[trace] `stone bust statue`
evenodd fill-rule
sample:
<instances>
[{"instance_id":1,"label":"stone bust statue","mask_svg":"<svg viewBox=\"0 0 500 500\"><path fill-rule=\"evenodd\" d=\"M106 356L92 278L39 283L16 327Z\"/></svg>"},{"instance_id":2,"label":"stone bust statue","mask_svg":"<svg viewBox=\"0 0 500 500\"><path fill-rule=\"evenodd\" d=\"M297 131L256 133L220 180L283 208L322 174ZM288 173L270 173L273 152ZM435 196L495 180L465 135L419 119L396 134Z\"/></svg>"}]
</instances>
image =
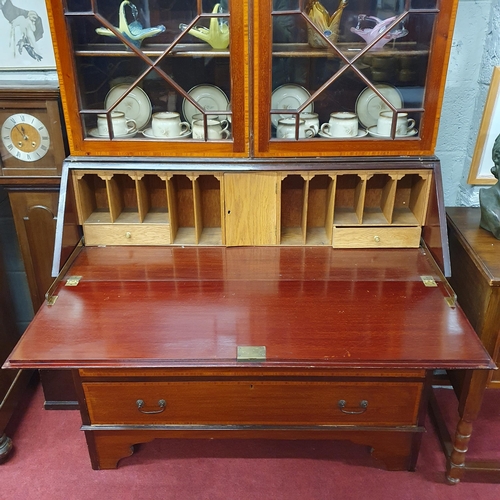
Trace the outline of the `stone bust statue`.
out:
<instances>
[{"instance_id":1,"label":"stone bust statue","mask_svg":"<svg viewBox=\"0 0 500 500\"><path fill-rule=\"evenodd\" d=\"M489 231L498 239L500 239L500 181L498 181L500 174L500 134L495 140L492 150L492 157L494 164L491 170L492 173L497 180L496 184L489 188L480 190L479 197L481 212L480 227L481 227Z\"/></svg>"}]
</instances>

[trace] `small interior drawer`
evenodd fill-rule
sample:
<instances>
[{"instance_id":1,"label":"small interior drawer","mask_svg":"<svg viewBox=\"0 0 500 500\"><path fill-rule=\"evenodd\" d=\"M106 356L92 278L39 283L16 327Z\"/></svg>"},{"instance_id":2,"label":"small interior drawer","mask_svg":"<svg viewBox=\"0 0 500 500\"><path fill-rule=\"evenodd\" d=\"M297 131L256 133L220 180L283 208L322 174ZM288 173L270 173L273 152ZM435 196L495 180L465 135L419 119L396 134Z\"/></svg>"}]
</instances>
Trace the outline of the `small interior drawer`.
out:
<instances>
[{"instance_id":1,"label":"small interior drawer","mask_svg":"<svg viewBox=\"0 0 500 500\"><path fill-rule=\"evenodd\" d=\"M84 224L85 244L89 246L104 245L166 245L170 244L170 226L168 223L164 224L118 224Z\"/></svg>"},{"instance_id":2,"label":"small interior drawer","mask_svg":"<svg viewBox=\"0 0 500 500\"><path fill-rule=\"evenodd\" d=\"M418 248L420 243L421 229L418 225L414 227L334 227L332 242L334 248L392 248L396 247L403 248Z\"/></svg>"}]
</instances>

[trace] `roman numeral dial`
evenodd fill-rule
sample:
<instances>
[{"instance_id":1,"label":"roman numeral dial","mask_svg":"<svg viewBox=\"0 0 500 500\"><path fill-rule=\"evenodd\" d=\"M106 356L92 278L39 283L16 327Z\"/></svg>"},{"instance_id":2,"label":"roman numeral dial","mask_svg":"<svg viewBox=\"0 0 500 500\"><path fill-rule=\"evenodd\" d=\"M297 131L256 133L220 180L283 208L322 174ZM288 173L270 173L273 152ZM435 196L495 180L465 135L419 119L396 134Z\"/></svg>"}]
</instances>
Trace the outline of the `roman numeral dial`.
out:
<instances>
[{"instance_id":1,"label":"roman numeral dial","mask_svg":"<svg viewBox=\"0 0 500 500\"><path fill-rule=\"evenodd\" d=\"M8 117L4 122L1 129L1 139L6 149L11 155L19 160L27 162L34 162L42 158L48 152L50 145L50 136L46 127L37 117L24 113L18 113Z\"/></svg>"}]
</instances>

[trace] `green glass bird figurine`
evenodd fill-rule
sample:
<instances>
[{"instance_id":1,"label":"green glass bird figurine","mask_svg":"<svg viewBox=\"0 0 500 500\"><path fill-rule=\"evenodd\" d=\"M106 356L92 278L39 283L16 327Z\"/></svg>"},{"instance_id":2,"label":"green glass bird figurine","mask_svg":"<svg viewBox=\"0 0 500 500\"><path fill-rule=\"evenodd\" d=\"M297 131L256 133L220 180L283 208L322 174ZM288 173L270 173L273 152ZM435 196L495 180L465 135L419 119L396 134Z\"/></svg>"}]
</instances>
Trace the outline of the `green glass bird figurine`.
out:
<instances>
[{"instance_id":1,"label":"green glass bird figurine","mask_svg":"<svg viewBox=\"0 0 500 500\"><path fill-rule=\"evenodd\" d=\"M138 48L141 46L142 41L146 38L155 36L165 31L165 26L161 25L144 29L142 25L138 20L138 8L128 0L124 0L120 5L119 12L119 26L115 28L128 40L135 46ZM110 29L101 27L96 29L96 32L100 35L114 37L116 36ZM134 20L129 24L126 17L125 8L127 5L130 9Z\"/></svg>"},{"instance_id":2,"label":"green glass bird figurine","mask_svg":"<svg viewBox=\"0 0 500 500\"><path fill-rule=\"evenodd\" d=\"M208 28L201 26L196 26L189 30L189 34L190 34L198 38L211 45L215 49L226 49L229 45L230 40L229 27L226 21L215 17L212 17L210 21L210 27ZM212 13L215 14L222 11L220 4L216 4L213 9ZM183 23L178 26L182 30L187 29L187 25Z\"/></svg>"}]
</instances>

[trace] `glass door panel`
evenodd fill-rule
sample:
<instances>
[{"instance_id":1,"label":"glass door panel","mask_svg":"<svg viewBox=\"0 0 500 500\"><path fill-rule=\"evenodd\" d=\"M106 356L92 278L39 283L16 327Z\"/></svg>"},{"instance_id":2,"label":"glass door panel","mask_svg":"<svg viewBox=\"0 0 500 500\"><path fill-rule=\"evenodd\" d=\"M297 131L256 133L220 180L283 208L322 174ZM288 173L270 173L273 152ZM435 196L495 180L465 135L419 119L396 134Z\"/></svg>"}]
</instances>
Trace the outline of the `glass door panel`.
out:
<instances>
[{"instance_id":1,"label":"glass door panel","mask_svg":"<svg viewBox=\"0 0 500 500\"><path fill-rule=\"evenodd\" d=\"M218 143L217 151L245 151L244 105L236 106L237 111L233 112L232 100L240 104L244 99L243 78L233 87L235 62L231 50L241 47L243 34L239 26L245 17L240 8L233 20L228 0L67 0L63 13L74 55L75 93L79 111L78 117L83 149L85 141L118 142L129 141L145 143L144 148L159 149L157 142L184 143L182 154L186 154L185 142L202 144L193 147L207 152L206 143Z\"/></svg>"},{"instance_id":2,"label":"glass door panel","mask_svg":"<svg viewBox=\"0 0 500 500\"><path fill-rule=\"evenodd\" d=\"M259 144L257 150L272 155L274 151L334 154L356 153L394 154L400 151L413 152L427 147L435 138L435 113L438 103L435 93L425 93L429 82L442 77L428 70L431 56L440 59L433 46L440 40L437 0L321 0L273 0L271 7L261 0L257 24L262 27L266 18L271 20L272 33L267 46L268 59L260 56L263 66L258 69L263 78L258 81L259 110L269 109L269 117L260 116L258 120L262 130L258 136ZM261 55L265 48L261 42Z\"/></svg>"}]
</instances>

